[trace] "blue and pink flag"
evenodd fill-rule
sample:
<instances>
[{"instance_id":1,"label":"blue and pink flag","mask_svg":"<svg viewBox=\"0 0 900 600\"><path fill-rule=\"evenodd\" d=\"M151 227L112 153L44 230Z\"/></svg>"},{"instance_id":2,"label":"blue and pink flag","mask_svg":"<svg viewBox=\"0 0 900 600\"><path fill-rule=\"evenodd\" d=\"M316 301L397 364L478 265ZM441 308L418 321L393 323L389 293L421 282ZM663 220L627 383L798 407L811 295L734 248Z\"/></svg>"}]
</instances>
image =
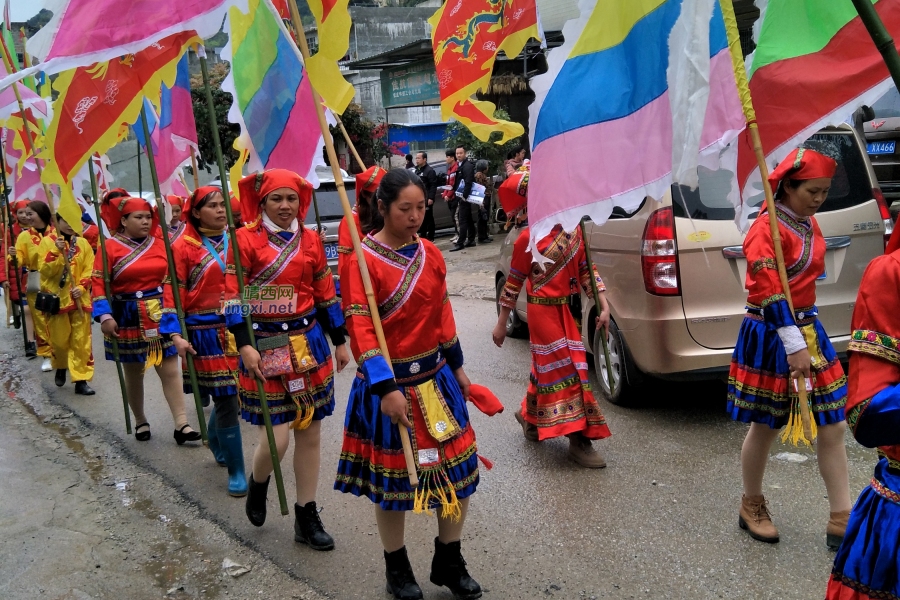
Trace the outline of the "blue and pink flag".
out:
<instances>
[{"instance_id":1,"label":"blue and pink flag","mask_svg":"<svg viewBox=\"0 0 900 600\"><path fill-rule=\"evenodd\" d=\"M721 164L735 172L737 156L734 142L745 124L733 70L721 8L715 3L703 45L709 57L708 73L688 75L688 70L675 68L672 81L667 75L670 65L670 35L681 17L685 29L697 23L703 13L696 0L630 0L626 2L580 1L581 17L568 22L564 29L565 45L550 54L548 72L533 81L536 100L531 110L532 162L529 189L529 222L533 242L548 234L557 223L572 232L585 214L598 224L605 223L616 205L630 212L638 208L647 195L660 200L673 182L673 159L682 175L685 171L684 151L693 147L699 164L712 168ZM675 52L690 52L683 42L676 42ZM708 94L708 102L689 100L699 94ZM739 203L736 186L731 200ZM682 17L683 6L693 12ZM679 150L674 147L673 138L678 140Z\"/></svg>"},{"instance_id":2,"label":"blue and pink flag","mask_svg":"<svg viewBox=\"0 0 900 600\"><path fill-rule=\"evenodd\" d=\"M174 194L179 195L183 187L179 180L182 175L182 167L191 165L191 149L198 153L198 142L190 89L190 80L187 53L178 62L175 81L171 88L162 84L158 110L148 98L144 98L144 109L147 116L151 140L161 191L165 195ZM133 126L136 135L142 146L146 147L140 116Z\"/></svg>"}]
</instances>

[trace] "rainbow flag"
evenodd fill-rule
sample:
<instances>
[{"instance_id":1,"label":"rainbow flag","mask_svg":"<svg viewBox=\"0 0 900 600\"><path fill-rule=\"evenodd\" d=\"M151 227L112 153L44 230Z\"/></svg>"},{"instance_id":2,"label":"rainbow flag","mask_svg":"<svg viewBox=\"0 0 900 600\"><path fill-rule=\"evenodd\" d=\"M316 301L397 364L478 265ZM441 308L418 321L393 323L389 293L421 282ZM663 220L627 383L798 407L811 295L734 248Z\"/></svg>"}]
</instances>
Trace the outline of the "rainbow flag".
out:
<instances>
[{"instance_id":1,"label":"rainbow flag","mask_svg":"<svg viewBox=\"0 0 900 600\"><path fill-rule=\"evenodd\" d=\"M673 181L673 107L669 96L676 86L688 86L696 92L696 81L669 80L666 73L670 65L669 36L682 13L682 0L630 0L626 2L581 1L581 18L567 22L563 31L566 43L550 55L548 72L532 81L537 98L531 109L532 161L529 190L529 221L533 242L548 234L557 223L571 232L586 214L598 225L605 222L616 205L630 211L636 209L647 195L660 200ZM709 100L700 118L698 142L700 163L711 168L725 154L725 162L737 162L736 151L724 152L744 127L744 118L735 80L721 8L716 4L709 22L708 35L709 68L708 85ZM679 139L690 137L679 131Z\"/></svg>"},{"instance_id":2,"label":"rainbow flag","mask_svg":"<svg viewBox=\"0 0 900 600\"><path fill-rule=\"evenodd\" d=\"M224 27L231 39L223 49L221 57L231 63L231 70L222 85L223 90L232 94L234 100L228 114L228 121L240 125L242 131L233 146L247 162L251 173L273 168L284 168L296 172L317 186L316 166L325 164L322 155L323 140L313 101L312 89L300 53L270 0L249 0L249 15L232 8Z\"/></svg>"},{"instance_id":3,"label":"rainbow flag","mask_svg":"<svg viewBox=\"0 0 900 600\"><path fill-rule=\"evenodd\" d=\"M772 168L823 126L845 123L861 105L871 105L894 86L883 60L851 2L840 0L770 0L759 27L755 27L757 48L747 59L750 92L768 165ZM741 140L738 173L745 206L758 205L763 191L757 161L748 140ZM900 42L900 3L895 0L877 0L874 6L895 43Z\"/></svg>"}]
</instances>

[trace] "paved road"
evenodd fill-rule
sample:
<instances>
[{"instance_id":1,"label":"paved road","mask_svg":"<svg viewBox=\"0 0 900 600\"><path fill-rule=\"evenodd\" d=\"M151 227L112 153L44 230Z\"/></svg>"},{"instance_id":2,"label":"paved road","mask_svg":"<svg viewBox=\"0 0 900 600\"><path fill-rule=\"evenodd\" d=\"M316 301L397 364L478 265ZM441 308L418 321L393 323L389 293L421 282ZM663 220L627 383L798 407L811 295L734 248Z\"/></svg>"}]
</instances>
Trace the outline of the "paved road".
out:
<instances>
[{"instance_id":1,"label":"paved road","mask_svg":"<svg viewBox=\"0 0 900 600\"><path fill-rule=\"evenodd\" d=\"M813 453L778 445L773 450L765 487L783 542L772 546L754 542L737 528L737 508L740 497L739 449L747 427L731 422L724 413L724 386L720 383L667 385L649 389L646 405L629 410L601 403L614 435L600 444L610 466L600 471L582 470L566 459L566 441L525 442L512 414L524 394L529 368L528 342L510 339L501 350L494 347L489 337L496 318L493 296L493 269L499 243L448 255L448 285L471 380L491 387L508 409L494 418L472 413L481 453L495 463L493 471L483 471L478 493L474 496L462 546L471 572L486 589L485 598L767 598L822 599L833 556L823 545L828 506ZM243 514L243 502L224 495L224 474L204 448L177 447L171 437L171 421L156 378L148 375L148 414L155 437L142 445L125 435L114 365L99 359L94 385L101 393L90 399L54 388L51 374L39 374L37 361L14 361L27 370L27 380L43 387L50 403L75 412L91 429L133 457L139 467L162 475L165 482L233 537L265 555L281 569L330 597L346 599L383 598L383 562L370 502L331 491L352 371L336 376L337 414L325 421L318 500L326 526L336 539L337 550L319 554L292 542L292 517L279 517L273 484L270 496L270 519L262 529L251 526ZM413 565L427 598L450 599L450 594L429 584L428 575L436 523L426 516L408 516L407 542ZM855 497L870 478L875 455L849 440L852 491ZM0 329L0 344L20 352L15 330ZM256 433L244 426L244 446L248 460L256 443ZM799 464L774 458L779 452L799 453L809 459ZM293 476L288 459L284 464L289 501L293 502ZM100 338L95 335L95 356L102 356Z\"/></svg>"}]
</instances>

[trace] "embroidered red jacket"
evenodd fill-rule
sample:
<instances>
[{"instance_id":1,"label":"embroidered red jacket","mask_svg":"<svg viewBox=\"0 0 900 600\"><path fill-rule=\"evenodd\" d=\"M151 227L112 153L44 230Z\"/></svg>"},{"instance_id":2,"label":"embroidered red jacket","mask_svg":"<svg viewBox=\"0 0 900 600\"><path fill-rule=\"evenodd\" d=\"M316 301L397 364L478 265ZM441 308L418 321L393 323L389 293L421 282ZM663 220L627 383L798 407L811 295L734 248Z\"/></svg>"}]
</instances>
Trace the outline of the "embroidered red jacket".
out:
<instances>
[{"instance_id":1,"label":"embroidered red jacket","mask_svg":"<svg viewBox=\"0 0 900 600\"><path fill-rule=\"evenodd\" d=\"M849 346L850 360L847 412L847 422L856 439L866 447L878 447L880 455L888 458L891 467L900 469L900 315L896 307L896 297L900 284L900 251L889 255L877 257L868 266L862 279L852 319L852 334Z\"/></svg>"},{"instance_id":2,"label":"embroidered red jacket","mask_svg":"<svg viewBox=\"0 0 900 600\"><path fill-rule=\"evenodd\" d=\"M164 283L168 276L168 264L162 239L150 236L139 242L117 233L106 242L107 258L107 265L109 269L111 292L114 296L120 294L148 293L155 292L162 293ZM106 295L103 278L103 252L98 252L95 257L92 283L93 301L93 317L98 318L104 314L111 314L110 299ZM168 330L161 333L173 333Z\"/></svg>"},{"instance_id":3,"label":"embroidered red jacket","mask_svg":"<svg viewBox=\"0 0 900 600\"><path fill-rule=\"evenodd\" d=\"M237 235L244 278L244 293L246 301L260 307L252 312L253 316L277 317L286 321L306 314L317 308L327 312L330 323L323 323L327 331L341 327L344 321L336 295L331 270L328 266L322 241L316 232L301 226L289 240L269 230L260 219L254 223L238 230ZM229 328L240 322L242 315L230 312L227 320ZM234 279L229 289L238 290L236 275L227 275L226 279Z\"/></svg>"},{"instance_id":4,"label":"embroidered red jacket","mask_svg":"<svg viewBox=\"0 0 900 600\"><path fill-rule=\"evenodd\" d=\"M817 223L813 217L801 222L778 205L776 211L791 294L795 312L807 312L816 304L816 279L824 273L825 241ZM777 328L796 324L794 316L790 313L778 274L769 222L769 214L764 210L750 228L743 245L743 250L747 260L746 286L749 291L747 302L751 308L761 308L766 321Z\"/></svg>"},{"instance_id":5,"label":"embroidered red jacket","mask_svg":"<svg viewBox=\"0 0 900 600\"><path fill-rule=\"evenodd\" d=\"M344 217L339 224L338 235L338 278L341 286L342 306L347 303L342 299L349 294L345 291L349 283L349 279L347 268L349 261L349 256L354 253L351 234L347 222L346 217ZM361 241L363 238L360 221L355 205L352 210L352 214L354 223Z\"/></svg>"}]
</instances>

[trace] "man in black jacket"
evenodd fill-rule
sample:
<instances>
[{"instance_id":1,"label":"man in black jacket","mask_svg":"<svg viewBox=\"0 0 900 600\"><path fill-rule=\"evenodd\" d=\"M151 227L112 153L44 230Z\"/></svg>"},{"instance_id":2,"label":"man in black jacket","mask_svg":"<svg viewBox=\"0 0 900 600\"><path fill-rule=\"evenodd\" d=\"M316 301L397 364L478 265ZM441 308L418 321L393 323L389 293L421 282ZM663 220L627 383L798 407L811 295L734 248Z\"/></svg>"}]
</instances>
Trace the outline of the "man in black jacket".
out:
<instances>
[{"instance_id":1,"label":"man in black jacket","mask_svg":"<svg viewBox=\"0 0 900 600\"><path fill-rule=\"evenodd\" d=\"M416 164L415 173L419 176L423 183L425 188L426 206L426 211L424 219L419 231L420 236L433 242L435 234L435 226L433 214L433 208L434 204L437 199L437 189L438 177L435 171L427 162L427 153L419 151L416 155Z\"/></svg>"},{"instance_id":2,"label":"man in black jacket","mask_svg":"<svg viewBox=\"0 0 900 600\"><path fill-rule=\"evenodd\" d=\"M476 223L478 206L468 202L468 198L471 193L475 178L475 164L468 160L465 148L461 146L456 149L457 167L457 174L455 183L456 189L463 182L462 197L458 205L459 217L459 237L455 246L451 248L450 252L461 250L465 247L475 247L476 229Z\"/></svg>"}]
</instances>

